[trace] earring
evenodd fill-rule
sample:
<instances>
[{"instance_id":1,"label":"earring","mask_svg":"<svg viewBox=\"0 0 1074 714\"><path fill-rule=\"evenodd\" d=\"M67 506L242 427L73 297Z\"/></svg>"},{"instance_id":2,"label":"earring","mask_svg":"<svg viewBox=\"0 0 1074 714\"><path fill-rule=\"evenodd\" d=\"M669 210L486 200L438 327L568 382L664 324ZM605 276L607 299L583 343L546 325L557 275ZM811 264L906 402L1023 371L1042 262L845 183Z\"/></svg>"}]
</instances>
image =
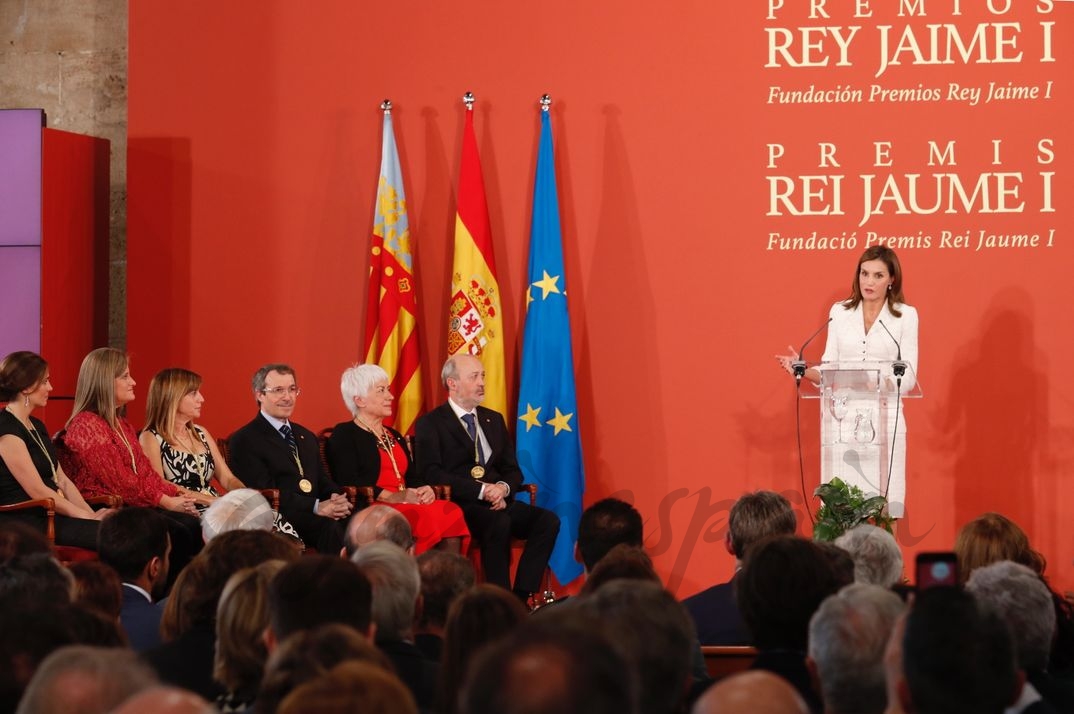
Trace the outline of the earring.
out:
<instances>
[{"instance_id":1,"label":"earring","mask_svg":"<svg viewBox=\"0 0 1074 714\"><path fill-rule=\"evenodd\" d=\"M24 407L28 408L30 405L30 401L28 395L24 394Z\"/></svg>"},{"instance_id":2,"label":"earring","mask_svg":"<svg viewBox=\"0 0 1074 714\"><path fill-rule=\"evenodd\" d=\"M890 283L887 287L888 292L889 291L892 290L892 286Z\"/></svg>"}]
</instances>

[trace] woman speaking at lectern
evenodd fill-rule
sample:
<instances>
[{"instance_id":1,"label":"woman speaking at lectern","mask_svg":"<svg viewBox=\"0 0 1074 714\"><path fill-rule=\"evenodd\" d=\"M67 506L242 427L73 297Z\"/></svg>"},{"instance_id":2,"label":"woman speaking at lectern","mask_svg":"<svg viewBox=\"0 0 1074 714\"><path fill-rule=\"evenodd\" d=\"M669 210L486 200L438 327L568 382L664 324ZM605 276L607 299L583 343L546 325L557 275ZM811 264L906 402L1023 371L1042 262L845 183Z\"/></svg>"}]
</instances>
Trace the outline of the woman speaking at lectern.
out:
<instances>
[{"instance_id":1,"label":"woman speaking at lectern","mask_svg":"<svg viewBox=\"0 0 1074 714\"><path fill-rule=\"evenodd\" d=\"M908 367L900 388L904 394L915 385L918 363L918 315L915 309L904 302L902 270L896 252L884 246L873 246L864 251L858 261L849 298L833 305L830 310L827 337L822 363L840 363L849 368L855 362L889 362L900 358ZM888 497L888 514L896 518L902 517L905 493L906 424L900 406L892 400L888 408L887 423L895 423L895 408L900 408L897 425L890 452L884 458L891 463L890 478L880 491ZM800 358L792 346L790 354L775 357L783 368L793 374L792 362ZM803 375L815 384L820 383L820 372L812 367ZM876 488L866 483L857 483L867 494Z\"/></svg>"}]
</instances>

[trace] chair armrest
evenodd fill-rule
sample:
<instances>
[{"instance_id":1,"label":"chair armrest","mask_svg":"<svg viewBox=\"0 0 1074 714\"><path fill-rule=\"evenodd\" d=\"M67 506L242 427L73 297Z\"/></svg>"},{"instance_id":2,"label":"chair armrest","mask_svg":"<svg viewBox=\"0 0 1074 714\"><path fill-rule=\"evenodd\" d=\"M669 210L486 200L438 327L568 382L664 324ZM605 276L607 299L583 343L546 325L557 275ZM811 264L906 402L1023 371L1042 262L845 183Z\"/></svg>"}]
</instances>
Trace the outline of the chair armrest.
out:
<instances>
[{"instance_id":1,"label":"chair armrest","mask_svg":"<svg viewBox=\"0 0 1074 714\"><path fill-rule=\"evenodd\" d=\"M280 494L279 489L270 488L268 489L260 489L258 490L266 499L270 504L273 510L278 513L279 511Z\"/></svg>"},{"instance_id":2,"label":"chair armrest","mask_svg":"<svg viewBox=\"0 0 1074 714\"><path fill-rule=\"evenodd\" d=\"M122 498L116 495L105 495L101 496L87 497L84 500L90 505L101 505L107 508L121 508L123 504Z\"/></svg>"},{"instance_id":3,"label":"chair armrest","mask_svg":"<svg viewBox=\"0 0 1074 714\"><path fill-rule=\"evenodd\" d=\"M55 541L55 500L52 498L30 500L18 503L0 506L0 513L6 513L37 508L44 509L46 516L46 537L51 546Z\"/></svg>"},{"instance_id":4,"label":"chair armrest","mask_svg":"<svg viewBox=\"0 0 1074 714\"><path fill-rule=\"evenodd\" d=\"M522 490L528 494L529 500L530 505L535 505L537 497L537 485L532 483L527 483L522 485Z\"/></svg>"}]
</instances>

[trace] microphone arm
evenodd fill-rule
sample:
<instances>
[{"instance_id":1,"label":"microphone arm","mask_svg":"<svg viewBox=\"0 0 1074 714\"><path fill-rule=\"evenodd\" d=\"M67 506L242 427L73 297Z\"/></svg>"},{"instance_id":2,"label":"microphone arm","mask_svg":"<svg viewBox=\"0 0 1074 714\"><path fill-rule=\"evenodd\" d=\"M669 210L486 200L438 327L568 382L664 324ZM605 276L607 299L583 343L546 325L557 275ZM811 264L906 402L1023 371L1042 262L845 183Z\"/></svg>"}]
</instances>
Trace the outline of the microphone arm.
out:
<instances>
[{"instance_id":1,"label":"microphone arm","mask_svg":"<svg viewBox=\"0 0 1074 714\"><path fill-rule=\"evenodd\" d=\"M901 387L901 380L905 373L907 367L907 363L903 362L901 358L901 345L881 319L877 321L897 346L897 359L892 364L893 373L897 379L897 386Z\"/></svg>"},{"instance_id":2,"label":"microphone arm","mask_svg":"<svg viewBox=\"0 0 1074 714\"><path fill-rule=\"evenodd\" d=\"M804 342L802 347L798 353L798 359L791 363L793 373L797 384L800 384L801 380L805 373L806 369L806 363L803 358L805 349L829 324L833 318L829 317L827 321L819 328Z\"/></svg>"}]
</instances>

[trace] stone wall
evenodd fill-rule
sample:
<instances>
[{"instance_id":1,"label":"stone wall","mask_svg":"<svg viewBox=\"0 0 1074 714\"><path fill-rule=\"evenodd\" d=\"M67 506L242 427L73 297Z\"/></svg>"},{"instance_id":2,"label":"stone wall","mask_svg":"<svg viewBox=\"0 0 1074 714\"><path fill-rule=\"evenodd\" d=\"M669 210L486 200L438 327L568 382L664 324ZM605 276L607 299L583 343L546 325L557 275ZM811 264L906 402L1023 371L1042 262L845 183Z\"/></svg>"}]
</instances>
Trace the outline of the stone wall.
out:
<instances>
[{"instance_id":1,"label":"stone wall","mask_svg":"<svg viewBox=\"0 0 1074 714\"><path fill-rule=\"evenodd\" d=\"M48 127L106 138L111 141L109 344L122 348L126 342L126 198L127 88L127 0L0 0L0 108L44 108Z\"/></svg>"}]
</instances>

